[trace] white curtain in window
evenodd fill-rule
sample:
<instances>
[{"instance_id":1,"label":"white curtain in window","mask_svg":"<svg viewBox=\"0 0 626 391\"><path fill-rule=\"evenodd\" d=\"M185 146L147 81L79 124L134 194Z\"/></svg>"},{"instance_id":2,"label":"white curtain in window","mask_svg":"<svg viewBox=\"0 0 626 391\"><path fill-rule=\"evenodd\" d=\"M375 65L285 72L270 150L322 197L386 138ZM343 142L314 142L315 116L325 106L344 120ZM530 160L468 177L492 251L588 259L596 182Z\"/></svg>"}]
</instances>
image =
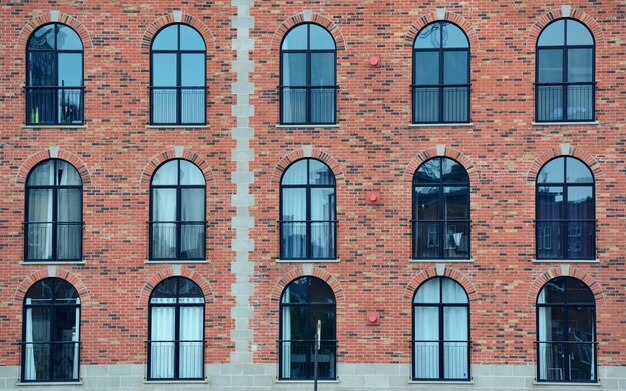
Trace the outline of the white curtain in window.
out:
<instances>
[{"instance_id":1,"label":"white curtain in window","mask_svg":"<svg viewBox=\"0 0 626 391\"><path fill-rule=\"evenodd\" d=\"M74 347L73 373L73 379L79 379L78 369L79 367L79 349L80 333L79 329L80 325L80 306L76 309L76 317L74 331L72 335L72 341L75 342ZM78 297L75 302L80 305L80 299Z\"/></svg>"},{"instance_id":2,"label":"white curtain in window","mask_svg":"<svg viewBox=\"0 0 626 391\"><path fill-rule=\"evenodd\" d=\"M26 311L25 342L26 344L24 345L25 357L24 363L25 367L24 372L24 376L25 380L36 380L36 373L34 353L33 338L33 329L32 308L28 308ZM26 305L31 305L31 299L27 297L26 301Z\"/></svg>"},{"instance_id":3,"label":"white curtain in window","mask_svg":"<svg viewBox=\"0 0 626 391\"><path fill-rule=\"evenodd\" d=\"M152 307L151 322L151 352L150 363L151 377L156 379L161 378L174 378L175 326L175 311L174 307ZM166 302L171 299L159 299L159 302Z\"/></svg>"},{"instance_id":4,"label":"white curtain in window","mask_svg":"<svg viewBox=\"0 0 626 391\"><path fill-rule=\"evenodd\" d=\"M205 216L204 205L205 207L204 193L204 189L183 189L181 192L181 221L204 221ZM204 248L200 248L204 242L203 238L204 234L204 226L200 224L183 225L181 227L181 256L187 258L198 258L202 257Z\"/></svg>"},{"instance_id":5,"label":"white curtain in window","mask_svg":"<svg viewBox=\"0 0 626 391\"><path fill-rule=\"evenodd\" d=\"M291 342L280 342L282 350L282 378L289 378L291 375ZM283 307L282 328L282 341L291 341L291 315L290 313L291 307ZM285 291L284 297L288 298L289 296L288 291Z\"/></svg>"},{"instance_id":6,"label":"white curtain in window","mask_svg":"<svg viewBox=\"0 0 626 391\"><path fill-rule=\"evenodd\" d=\"M283 189L282 208L282 220L284 221L282 226L283 234L283 244L284 253L287 258L302 258L306 256L307 237L306 234L306 190L303 188L287 188ZM298 221L293 223L285 221Z\"/></svg>"},{"instance_id":7,"label":"white curtain in window","mask_svg":"<svg viewBox=\"0 0 626 391\"><path fill-rule=\"evenodd\" d=\"M193 307L180 307L180 325L179 336L180 340L179 349L179 378L202 378L203 352L203 307ZM196 298L187 300L198 300Z\"/></svg>"},{"instance_id":8,"label":"white curtain in window","mask_svg":"<svg viewBox=\"0 0 626 391\"><path fill-rule=\"evenodd\" d=\"M414 332L415 340L421 342L414 342L414 353L415 377L420 379L439 378L439 345L438 341L439 337L438 307L425 307L415 306Z\"/></svg>"},{"instance_id":9,"label":"white curtain in window","mask_svg":"<svg viewBox=\"0 0 626 391\"><path fill-rule=\"evenodd\" d=\"M463 341L468 341L467 314L467 307L444 307L444 377L450 379L467 378L468 374L468 343Z\"/></svg>"},{"instance_id":10,"label":"white curtain in window","mask_svg":"<svg viewBox=\"0 0 626 391\"><path fill-rule=\"evenodd\" d=\"M29 218L29 222L34 222L38 224L29 224L29 246L30 258L35 259L51 259L52 255L52 249L53 191L52 189L34 189L29 192L30 203Z\"/></svg>"},{"instance_id":11,"label":"white curtain in window","mask_svg":"<svg viewBox=\"0 0 626 391\"><path fill-rule=\"evenodd\" d=\"M549 307L539 307L538 310L539 323L538 332L538 342L551 341L550 333L552 326L552 321ZM551 365L550 361L551 357L549 354L552 348L551 344L539 343L538 346L539 353L540 373L540 379L544 380L548 379L548 369ZM545 288L540 291L538 302L540 303L545 303L546 290ZM556 377L560 377L558 373Z\"/></svg>"},{"instance_id":12,"label":"white curtain in window","mask_svg":"<svg viewBox=\"0 0 626 391\"><path fill-rule=\"evenodd\" d=\"M172 223L155 223L153 226L153 257L158 258L171 258L175 256L176 242L176 224ZM164 221L171 222L176 221L176 189L153 189L153 222Z\"/></svg>"}]
</instances>

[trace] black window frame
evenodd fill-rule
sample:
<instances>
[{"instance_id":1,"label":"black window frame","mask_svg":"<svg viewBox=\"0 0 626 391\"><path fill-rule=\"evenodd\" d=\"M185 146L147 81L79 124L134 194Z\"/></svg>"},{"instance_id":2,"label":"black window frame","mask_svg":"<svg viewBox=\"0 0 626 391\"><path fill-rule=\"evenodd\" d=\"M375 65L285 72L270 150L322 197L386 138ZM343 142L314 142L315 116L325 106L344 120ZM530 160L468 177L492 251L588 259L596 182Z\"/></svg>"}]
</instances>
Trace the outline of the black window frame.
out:
<instances>
[{"instance_id":1,"label":"black window frame","mask_svg":"<svg viewBox=\"0 0 626 391\"><path fill-rule=\"evenodd\" d=\"M597 251L596 202L595 176L590 167L583 161L573 156L567 155L561 155L553 158L546 162L538 172L535 183L535 255L537 260L595 260ZM589 257L568 257L569 222L578 223L593 223L593 238L591 245L591 251L592 255ZM592 192L593 210L593 216L589 219L568 219L568 187L591 187ZM561 187L563 190L562 219L540 219L539 187ZM560 239L562 256L558 257L549 257L541 256L539 243L542 239L539 230L539 225L544 222L547 223L561 222L561 235ZM567 182L567 162L569 158L577 160L583 164L588 170L593 181L592 183L571 183ZM563 159L563 182L551 182L539 183L538 181L542 171L548 164L558 159Z\"/></svg>"},{"instance_id":2,"label":"black window frame","mask_svg":"<svg viewBox=\"0 0 626 391\"><path fill-rule=\"evenodd\" d=\"M422 282L414 292L412 302L412 338L411 342L412 356L412 364L411 375L413 381L470 381L471 377L471 345L470 300L466 290L458 281L446 276L435 276ZM436 342L427 340L420 341L415 339L415 333L416 329L415 320L416 320L415 311L416 307L438 308L438 345L438 363L439 373L437 378L420 378L416 377L416 344L426 342ZM467 377L463 378L445 378L445 351L444 346L446 342L461 343L467 343ZM444 311L446 307L466 308L467 312L467 340L446 340L444 335L445 321ZM435 279L439 279L439 303L415 303L415 297L420 289L428 282ZM448 279L463 289L466 296L467 303L443 303L443 280Z\"/></svg>"},{"instance_id":3,"label":"black window frame","mask_svg":"<svg viewBox=\"0 0 626 391\"><path fill-rule=\"evenodd\" d=\"M162 163L157 167L152 175L150 183L150 192L149 219L148 223L149 231L149 261L163 262L183 260L186 261L202 261L206 260L206 231L207 223L206 216L207 212L206 203L206 179L202 170L192 161L182 158L173 158ZM172 258L156 258L153 256L154 252L153 246L154 240L154 224L176 224L176 256ZM203 188L204 215L204 219L200 221L185 221L181 220L181 190L186 189L199 189ZM176 189L176 221L155 221L153 214L154 202L153 189ZM200 225L204 227L204 233L201 247L202 251L202 256L198 257L181 257L182 227L184 225L196 226ZM205 181L204 185L181 185L180 166L180 161L187 161L198 169L202 175ZM177 161L177 185L154 185L153 182L156 174L164 165L173 161Z\"/></svg>"},{"instance_id":4,"label":"black window frame","mask_svg":"<svg viewBox=\"0 0 626 391\"><path fill-rule=\"evenodd\" d=\"M452 260L467 260L471 259L471 196L469 176L464 166L456 160L445 156L437 156L426 160L420 164L414 173L412 183L412 259L417 260L431 259ZM463 224L467 224L468 248L466 257L450 257L445 255L445 249L444 240L448 237L445 228L451 222ZM467 191L467 195L468 203L466 208L467 212L467 219L446 219L442 217L445 216L444 187L465 187ZM435 220L427 219L418 220L417 199L416 187L438 187L438 219ZM417 244L419 232L418 228L420 223L436 223L438 226L437 234L439 239L439 255L435 258L428 256L420 256L418 252L419 249ZM443 160L449 160L459 165L464 170L467 177L467 182L449 182L443 181ZM418 172L423 165L434 160L439 160L439 168L440 178L438 183L418 182Z\"/></svg>"},{"instance_id":5,"label":"black window frame","mask_svg":"<svg viewBox=\"0 0 626 391\"><path fill-rule=\"evenodd\" d=\"M280 125L335 125L337 122L337 92L338 88L337 77L337 47L336 42L332 34L324 26L311 22L304 22L296 25L289 29L284 35L281 41L279 72L280 72L280 83L279 87L280 103ZM334 109L333 120L328 122L313 122L311 118L311 91L314 89L334 89ZM316 53L334 53L333 63L334 67L334 85L314 86L311 81L311 54ZM298 86L285 85L283 74L283 58L285 53L304 53L306 57L306 85ZM284 118L284 97L285 91L291 89L304 89L306 92L306 120L303 122L286 122ZM334 50L326 49L310 49L310 25L316 25L325 30L333 41L335 47ZM303 25L307 25L307 49L283 49L283 44L288 35L295 29Z\"/></svg>"},{"instance_id":6,"label":"black window frame","mask_svg":"<svg viewBox=\"0 0 626 391\"><path fill-rule=\"evenodd\" d=\"M412 94L412 124L446 124L467 123L471 123L471 50L469 38L463 29L455 23L447 21L434 21L422 27L415 37L412 48L412 82L411 86ZM423 30L435 24L442 25L451 25L455 27L464 34L467 44L467 48L443 48L443 28L438 28L440 36L439 38L440 48L415 48L415 44L420 35ZM467 117L464 121L444 121L444 114L445 110L444 93L445 88L467 88L467 105L466 109ZM444 80L445 61L444 58L446 52L467 52L467 84L446 84ZM438 52L439 77L438 84L416 84L416 56L420 53L426 52ZM435 121L418 121L416 115L417 113L415 100L417 91L421 89L433 89L436 88L438 93L438 100L437 104L438 110L438 119Z\"/></svg>"},{"instance_id":7,"label":"black window frame","mask_svg":"<svg viewBox=\"0 0 626 391\"><path fill-rule=\"evenodd\" d=\"M48 262L52 263L59 262L81 262L83 249L83 228L84 224L83 207L83 182L79 171L69 162L65 160L57 158L50 158L40 162L31 169L26 180L25 192L24 225L24 262ZM29 233L29 226L39 224L52 224L52 257L49 259L29 259L29 244L31 239ZM52 204L52 213L53 217L51 222L35 222L29 220L29 211L30 191L38 189L50 189L53 195ZM80 222L58 222L58 196L59 190L65 190L68 189L76 189L81 191ZM80 226L79 251L80 257L76 259L64 259L58 258L58 236L57 227L60 225L76 225ZM51 160L55 166L54 171L53 185L28 185L31 174L38 168ZM57 179L58 171L56 167L58 161L63 162L74 169L81 181L81 185L57 185Z\"/></svg>"},{"instance_id":8,"label":"black window frame","mask_svg":"<svg viewBox=\"0 0 626 391\"><path fill-rule=\"evenodd\" d=\"M206 300L204 295L192 297L202 297L202 304L198 303L180 303L179 298L188 296L181 296L179 281L184 279L195 285L200 292L203 292L198 284L192 280L188 278L180 276L172 276L161 281L153 288L148 301L148 329L147 352L146 371L147 380L166 381L182 381L205 380L205 356L206 334ZM174 376L170 378L166 378L160 377L156 378L152 377L151 366L153 343L159 343L161 342L174 342L174 352L173 356L174 360L173 366L174 372ZM180 377L180 353L179 355L181 342L202 342L202 357L201 376L196 378ZM152 340L152 309L155 307L174 307L175 315L175 324L174 341L160 341ZM180 307L198 307L202 306L202 341L186 341L180 340ZM176 303L152 303L153 296L159 286L170 280L176 280Z\"/></svg>"},{"instance_id":9,"label":"black window frame","mask_svg":"<svg viewBox=\"0 0 626 391\"><path fill-rule=\"evenodd\" d=\"M189 24L177 22L164 26L153 36L150 48L150 104L150 125L167 127L186 126L202 126L207 125L207 46L203 36L198 30ZM176 54L176 86L154 86L154 54ZM204 86L182 86L182 63L181 59L183 54L203 54L204 58ZM154 120L154 99L156 91L163 90L173 90L176 89L176 120L173 122L158 122ZM182 122L182 90L197 90L202 91L203 102L202 109L203 120L196 122ZM181 49L180 34L180 26L185 26L194 30L202 40L204 46L204 50L199 50ZM159 34L168 28L177 26L177 50L153 49L154 43Z\"/></svg>"},{"instance_id":10,"label":"black window frame","mask_svg":"<svg viewBox=\"0 0 626 391\"><path fill-rule=\"evenodd\" d=\"M292 162L284 171L281 177L280 186L280 196L279 194L280 204L279 208L280 218L279 223L280 231L279 235L280 241L280 260L335 260L337 257L337 227L338 223L337 214L337 193L336 178L331 168L324 162L318 159L312 158L303 158ZM292 224L295 223L306 223L306 234L307 240L306 255L300 258L287 256L283 240L284 228L285 224ZM304 188L306 200L306 221L296 220L284 220L283 213L283 188ZM333 210L334 220L311 220L311 189L316 188L333 188ZM334 233L332 243L328 244L333 246L330 257L313 257L311 227L312 223L325 223L332 224L332 228ZM333 185L321 184L310 184L310 161L314 160L324 165L333 176ZM285 175L293 165L303 160L307 160L307 175L306 184L283 184L283 180Z\"/></svg>"},{"instance_id":11,"label":"black window frame","mask_svg":"<svg viewBox=\"0 0 626 391\"><path fill-rule=\"evenodd\" d=\"M80 295L74 286L69 282L61 278L55 277L46 277L36 282L29 288L24 297L22 309L22 334L21 347L22 345L20 364L20 382L27 383L52 383L79 382L81 377L80 375L81 335L80 329L82 322L82 316ZM78 312L79 321L77 333L78 331L79 341L53 341L37 343L33 342L26 342L26 332L27 310L33 308L51 308L51 320L49 326L52 331L54 328L57 314L54 309L58 307L65 308L75 308ZM78 353L77 356L77 374L76 378L70 378L54 379L53 375L55 367L54 354L49 355L48 371L49 375L47 379L38 379L32 380L26 379L25 373L26 369L26 355L25 350L28 344L47 344L51 345L49 349L54 349L61 345L65 344L74 345L71 349L76 349L76 344ZM39 284L45 281L51 282L52 288L52 298L50 304L25 304L31 291ZM57 299L54 295L56 285L60 280L74 289L78 303L69 304L56 302L62 298Z\"/></svg>"},{"instance_id":12,"label":"black window frame","mask_svg":"<svg viewBox=\"0 0 626 391\"><path fill-rule=\"evenodd\" d=\"M569 276L560 276L552 279L544 284L539 291L536 300L536 337L537 335L536 348L537 372L536 376L537 382L583 383L598 383L598 377L597 320L596 302L595 296L587 284L577 278ZM541 376L541 357L540 350L542 344L559 345L561 349L569 349L570 344L591 344L594 351L594 362L593 364L595 379L587 381L580 379L571 380L571 374L569 379L564 379L560 381L555 379L543 379ZM563 311L563 325L564 335L569 335L568 328L569 318L569 308L593 308L592 320L594 341L590 342L564 341L542 341L539 339L540 331L540 308L562 307ZM567 292L567 284L565 284L565 290L564 295L565 299L563 303L539 303L539 298L544 289L550 284L559 279L567 279L574 280L586 287L593 298L593 303L569 303ZM568 370L571 364L569 360L563 360L564 365L563 374L569 374Z\"/></svg>"},{"instance_id":13,"label":"black window frame","mask_svg":"<svg viewBox=\"0 0 626 391\"><path fill-rule=\"evenodd\" d=\"M66 24L58 22L50 22L37 27L29 36L26 47L26 84L25 88L26 96L25 123L30 126L48 126L52 125L73 126L81 126L85 124L84 105L84 45L80 36L73 28ZM54 58L54 85L46 86L32 86L29 72L31 59L30 53L52 53ZM59 69L59 54L81 54L81 86L69 86L59 85L58 75ZM78 94L80 105L79 113L80 117L80 121L63 121L59 118L58 105L58 94L60 91L66 97L65 93ZM51 50L31 49L29 43L37 31L50 25L54 25L54 36L55 48ZM78 50L58 49L57 41L58 31L60 26L66 27L74 32L81 42L82 49ZM47 122L43 122L39 121L39 113L35 116L31 102L37 97L47 99L45 95L50 95L51 104L54 108L53 113L55 120ZM43 109L41 114L43 117Z\"/></svg>"},{"instance_id":14,"label":"black window frame","mask_svg":"<svg viewBox=\"0 0 626 391\"><path fill-rule=\"evenodd\" d=\"M596 42L594 34L588 26L580 20L568 17L553 20L543 28L537 38L535 49L535 121L538 123L553 123L568 122L572 123L581 122L596 122ZM577 85L584 86L590 86L592 91L592 114L590 119L568 119L568 87ZM568 49L592 49L592 82L571 82L567 81L569 72ZM563 67L562 82L558 83L553 82L547 83L539 83L539 54L540 50L561 50L563 58ZM539 95L541 87L553 87L559 85L562 89L562 105L561 107L563 118L554 120L539 118ZM588 31L593 41L593 45L567 45L567 21L574 21L585 27ZM564 45L558 45L539 46L539 41L542 35L549 26L560 21L564 21Z\"/></svg>"}]
</instances>

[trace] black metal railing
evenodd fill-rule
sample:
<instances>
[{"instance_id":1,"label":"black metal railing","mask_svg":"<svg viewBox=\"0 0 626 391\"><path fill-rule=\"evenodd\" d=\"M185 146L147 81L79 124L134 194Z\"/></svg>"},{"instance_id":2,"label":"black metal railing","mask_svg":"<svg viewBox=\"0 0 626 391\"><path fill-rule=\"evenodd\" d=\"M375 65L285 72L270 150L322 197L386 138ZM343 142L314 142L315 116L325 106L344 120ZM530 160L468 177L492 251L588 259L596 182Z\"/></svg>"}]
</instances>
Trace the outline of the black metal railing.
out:
<instances>
[{"instance_id":1,"label":"black metal railing","mask_svg":"<svg viewBox=\"0 0 626 391\"><path fill-rule=\"evenodd\" d=\"M561 382L597 382L597 342L572 342L540 341L535 343L537 344L537 377L538 381Z\"/></svg>"},{"instance_id":2,"label":"black metal railing","mask_svg":"<svg viewBox=\"0 0 626 391\"><path fill-rule=\"evenodd\" d=\"M25 222L25 261L80 261L82 258L82 240L83 222Z\"/></svg>"},{"instance_id":3,"label":"black metal railing","mask_svg":"<svg viewBox=\"0 0 626 391\"><path fill-rule=\"evenodd\" d=\"M150 250L149 259L154 260L184 259L193 260L201 260L205 259L206 228L206 221L148 221L150 241Z\"/></svg>"},{"instance_id":4,"label":"black metal railing","mask_svg":"<svg viewBox=\"0 0 626 391\"><path fill-rule=\"evenodd\" d=\"M201 340L150 340L145 342L147 343L148 356L147 377L150 380L177 380L181 379L198 380L204 378L204 349L205 341Z\"/></svg>"},{"instance_id":5,"label":"black metal railing","mask_svg":"<svg viewBox=\"0 0 626 391\"><path fill-rule=\"evenodd\" d=\"M586 82L584 83L538 83L535 85L536 91L536 118L537 122L562 122L595 121L595 92L596 88L594 82Z\"/></svg>"},{"instance_id":6,"label":"black metal railing","mask_svg":"<svg viewBox=\"0 0 626 391\"><path fill-rule=\"evenodd\" d=\"M469 85L412 85L413 93L413 123L419 124L424 123L465 123L469 122L469 93L470 89Z\"/></svg>"},{"instance_id":7,"label":"black metal railing","mask_svg":"<svg viewBox=\"0 0 626 391\"><path fill-rule=\"evenodd\" d=\"M418 380L434 379L445 380L469 380L470 376L469 366L470 358L470 341L450 340L411 340L413 351L413 379Z\"/></svg>"},{"instance_id":8,"label":"black metal railing","mask_svg":"<svg viewBox=\"0 0 626 391\"><path fill-rule=\"evenodd\" d=\"M314 373L314 358L315 340L278 340L279 364L279 379L284 380L312 380ZM321 340L318 355L318 379L323 380L334 380L337 376L336 368L337 368L337 340Z\"/></svg>"},{"instance_id":9,"label":"black metal railing","mask_svg":"<svg viewBox=\"0 0 626 391\"><path fill-rule=\"evenodd\" d=\"M595 259L596 243L595 244L596 230L596 220L592 219L571 220L539 219L536 222L536 253L537 259Z\"/></svg>"},{"instance_id":10,"label":"black metal railing","mask_svg":"<svg viewBox=\"0 0 626 391\"><path fill-rule=\"evenodd\" d=\"M336 124L336 94L337 86L280 86L281 94L281 118L280 122L283 124Z\"/></svg>"},{"instance_id":11,"label":"black metal railing","mask_svg":"<svg viewBox=\"0 0 626 391\"><path fill-rule=\"evenodd\" d=\"M30 86L25 88L26 92L26 123L29 125L54 125L58 124L71 125L82 125L84 122L84 87L70 87L66 86L52 87L34 87Z\"/></svg>"},{"instance_id":12,"label":"black metal railing","mask_svg":"<svg viewBox=\"0 0 626 391\"><path fill-rule=\"evenodd\" d=\"M306 220L297 221L291 220L281 220L279 222L281 229L281 259L336 259L336 232L337 220L314 221Z\"/></svg>"},{"instance_id":13,"label":"black metal railing","mask_svg":"<svg viewBox=\"0 0 626 391\"><path fill-rule=\"evenodd\" d=\"M467 219L451 220L418 220L412 219L413 244L413 259L468 259L470 255L470 226L471 220Z\"/></svg>"},{"instance_id":14,"label":"black metal railing","mask_svg":"<svg viewBox=\"0 0 626 391\"><path fill-rule=\"evenodd\" d=\"M154 85L151 89L151 124L158 125L202 125L206 124L206 87L155 87Z\"/></svg>"},{"instance_id":15,"label":"black metal railing","mask_svg":"<svg viewBox=\"0 0 626 391\"><path fill-rule=\"evenodd\" d=\"M50 382L79 381L80 342L68 341L52 341L50 342L22 342L22 356L21 381L26 382Z\"/></svg>"}]
</instances>

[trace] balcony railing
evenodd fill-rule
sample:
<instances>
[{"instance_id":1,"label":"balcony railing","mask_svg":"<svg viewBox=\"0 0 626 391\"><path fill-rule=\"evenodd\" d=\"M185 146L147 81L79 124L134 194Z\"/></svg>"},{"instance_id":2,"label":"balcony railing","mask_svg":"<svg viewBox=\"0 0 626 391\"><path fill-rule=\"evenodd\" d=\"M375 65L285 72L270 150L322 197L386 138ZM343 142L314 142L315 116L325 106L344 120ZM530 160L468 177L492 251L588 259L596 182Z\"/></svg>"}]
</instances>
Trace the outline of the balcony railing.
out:
<instances>
[{"instance_id":1,"label":"balcony railing","mask_svg":"<svg viewBox=\"0 0 626 391\"><path fill-rule=\"evenodd\" d=\"M588 83L540 83L536 84L536 118L537 122L566 122L595 121L595 83L590 82Z\"/></svg>"},{"instance_id":2,"label":"balcony railing","mask_svg":"<svg viewBox=\"0 0 626 391\"><path fill-rule=\"evenodd\" d=\"M151 124L158 125L206 125L206 87L158 87L152 86L151 89Z\"/></svg>"},{"instance_id":3,"label":"balcony railing","mask_svg":"<svg viewBox=\"0 0 626 391\"><path fill-rule=\"evenodd\" d=\"M24 382L55 382L78 381L79 377L80 347L80 342L69 341L53 341L51 342L22 342L22 356L21 379Z\"/></svg>"},{"instance_id":4,"label":"balcony railing","mask_svg":"<svg viewBox=\"0 0 626 391\"><path fill-rule=\"evenodd\" d=\"M201 340L150 340L146 342L147 344L148 355L147 378L150 380L199 380L204 379L204 349L205 341Z\"/></svg>"},{"instance_id":5,"label":"balcony railing","mask_svg":"<svg viewBox=\"0 0 626 391\"><path fill-rule=\"evenodd\" d=\"M25 222L25 241L27 244L25 247L25 261L80 261L82 258L82 222Z\"/></svg>"},{"instance_id":6,"label":"balcony railing","mask_svg":"<svg viewBox=\"0 0 626 391\"><path fill-rule=\"evenodd\" d=\"M470 376L469 365L470 341L422 340L411 340L413 348L413 379L418 380L436 379L443 380L469 380Z\"/></svg>"},{"instance_id":7,"label":"balcony railing","mask_svg":"<svg viewBox=\"0 0 626 391\"><path fill-rule=\"evenodd\" d=\"M597 365L596 361L597 353L597 342L560 342L550 341L544 342L540 341L535 343L537 344L537 354L538 358L537 375L538 381L559 382L597 382Z\"/></svg>"},{"instance_id":8,"label":"balcony railing","mask_svg":"<svg viewBox=\"0 0 626 391\"><path fill-rule=\"evenodd\" d=\"M469 85L413 85L413 123L419 124L436 123L465 123L469 122Z\"/></svg>"},{"instance_id":9,"label":"balcony railing","mask_svg":"<svg viewBox=\"0 0 626 391\"><path fill-rule=\"evenodd\" d=\"M311 124L336 124L336 86L281 86L281 124L298 124L302 125Z\"/></svg>"},{"instance_id":10,"label":"balcony railing","mask_svg":"<svg viewBox=\"0 0 626 391\"><path fill-rule=\"evenodd\" d=\"M288 220L279 222L281 227L281 259L336 259L336 220L316 221L298 221Z\"/></svg>"},{"instance_id":11,"label":"balcony railing","mask_svg":"<svg viewBox=\"0 0 626 391\"><path fill-rule=\"evenodd\" d=\"M26 88L26 123L29 125L82 125L84 122L84 87L70 87L66 86L52 87L34 87L30 86Z\"/></svg>"},{"instance_id":12,"label":"balcony railing","mask_svg":"<svg viewBox=\"0 0 626 391\"><path fill-rule=\"evenodd\" d=\"M152 221L148 222L150 241L150 252L149 256L150 260L169 260L173 259L194 260L205 260L206 225L206 221Z\"/></svg>"},{"instance_id":13,"label":"balcony railing","mask_svg":"<svg viewBox=\"0 0 626 391\"><path fill-rule=\"evenodd\" d=\"M314 356L315 340L278 340L279 362L279 379L284 380L312 380L314 375ZM332 380L336 379L336 362L337 340L322 340L320 343L320 349L318 352L318 379L323 380Z\"/></svg>"}]
</instances>

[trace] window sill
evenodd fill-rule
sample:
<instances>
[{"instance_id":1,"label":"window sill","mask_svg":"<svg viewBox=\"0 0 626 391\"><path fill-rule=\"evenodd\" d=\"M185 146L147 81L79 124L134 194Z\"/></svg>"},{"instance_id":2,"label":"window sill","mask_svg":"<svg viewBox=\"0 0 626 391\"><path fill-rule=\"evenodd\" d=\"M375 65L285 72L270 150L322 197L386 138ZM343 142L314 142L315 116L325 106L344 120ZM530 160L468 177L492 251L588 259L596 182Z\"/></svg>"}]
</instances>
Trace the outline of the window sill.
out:
<instances>
[{"instance_id":1,"label":"window sill","mask_svg":"<svg viewBox=\"0 0 626 391\"><path fill-rule=\"evenodd\" d=\"M277 264L278 263L335 263L340 262L340 259L276 259Z\"/></svg>"},{"instance_id":2,"label":"window sill","mask_svg":"<svg viewBox=\"0 0 626 391\"><path fill-rule=\"evenodd\" d=\"M414 259L412 258L408 260L411 263L471 263L475 262L474 258L466 259Z\"/></svg>"},{"instance_id":3,"label":"window sill","mask_svg":"<svg viewBox=\"0 0 626 391\"><path fill-rule=\"evenodd\" d=\"M144 379L142 384L208 384L208 379L204 378L206 379L200 380L180 380L176 379L168 380L148 380Z\"/></svg>"},{"instance_id":4,"label":"window sill","mask_svg":"<svg viewBox=\"0 0 626 391\"><path fill-rule=\"evenodd\" d=\"M145 265L146 264L202 264L209 263L209 259L201 260L188 260L172 259L170 260L144 260Z\"/></svg>"},{"instance_id":5,"label":"window sill","mask_svg":"<svg viewBox=\"0 0 626 391\"><path fill-rule=\"evenodd\" d=\"M423 123L425 124L417 123L413 123L409 124L409 127L467 127L474 126L474 122L471 122L467 123Z\"/></svg>"},{"instance_id":6,"label":"window sill","mask_svg":"<svg viewBox=\"0 0 626 391\"><path fill-rule=\"evenodd\" d=\"M87 129L87 125L68 125L64 124L52 125L45 125L41 124L43 125L22 125L21 128L24 129L41 129L39 128L46 129Z\"/></svg>"},{"instance_id":7,"label":"window sill","mask_svg":"<svg viewBox=\"0 0 626 391\"><path fill-rule=\"evenodd\" d=\"M20 265L84 265L87 263L84 261L22 261L21 260Z\"/></svg>"},{"instance_id":8,"label":"window sill","mask_svg":"<svg viewBox=\"0 0 626 391\"><path fill-rule=\"evenodd\" d=\"M146 125L146 128L153 129L206 129L210 127L207 125L180 125L172 124L170 125Z\"/></svg>"},{"instance_id":9,"label":"window sill","mask_svg":"<svg viewBox=\"0 0 626 391\"><path fill-rule=\"evenodd\" d=\"M600 125L600 121L592 121L570 122L537 122L533 121L532 124L534 126L552 126L557 125L555 126L580 125Z\"/></svg>"},{"instance_id":10,"label":"window sill","mask_svg":"<svg viewBox=\"0 0 626 391\"><path fill-rule=\"evenodd\" d=\"M535 380L534 379L533 384L535 386L543 387L541 386L549 387L562 386L587 387L602 387L602 385L600 381L593 383L595 382L539 382Z\"/></svg>"},{"instance_id":11,"label":"window sill","mask_svg":"<svg viewBox=\"0 0 626 391\"><path fill-rule=\"evenodd\" d=\"M292 124L294 125L288 124L278 124L277 123L276 128L338 128L340 124L304 124L300 125Z\"/></svg>"},{"instance_id":12,"label":"window sill","mask_svg":"<svg viewBox=\"0 0 626 391\"><path fill-rule=\"evenodd\" d=\"M315 382L312 380L281 380L277 379L273 382L276 384L312 384ZM341 380L338 379L334 380L318 380L318 383L329 384L339 384Z\"/></svg>"},{"instance_id":13,"label":"window sill","mask_svg":"<svg viewBox=\"0 0 626 391\"><path fill-rule=\"evenodd\" d=\"M61 386L65 387L70 386L82 386L83 384L82 379L81 381L71 382L21 382L17 381L16 386L24 386L28 387L35 386L42 386L46 387Z\"/></svg>"},{"instance_id":14,"label":"window sill","mask_svg":"<svg viewBox=\"0 0 626 391\"><path fill-rule=\"evenodd\" d=\"M598 259L532 259L531 262L534 263L598 263L601 261Z\"/></svg>"},{"instance_id":15,"label":"window sill","mask_svg":"<svg viewBox=\"0 0 626 391\"><path fill-rule=\"evenodd\" d=\"M450 385L470 385L474 384L474 380L453 380L449 381L445 380L409 380L408 384L428 384L445 386Z\"/></svg>"}]
</instances>

